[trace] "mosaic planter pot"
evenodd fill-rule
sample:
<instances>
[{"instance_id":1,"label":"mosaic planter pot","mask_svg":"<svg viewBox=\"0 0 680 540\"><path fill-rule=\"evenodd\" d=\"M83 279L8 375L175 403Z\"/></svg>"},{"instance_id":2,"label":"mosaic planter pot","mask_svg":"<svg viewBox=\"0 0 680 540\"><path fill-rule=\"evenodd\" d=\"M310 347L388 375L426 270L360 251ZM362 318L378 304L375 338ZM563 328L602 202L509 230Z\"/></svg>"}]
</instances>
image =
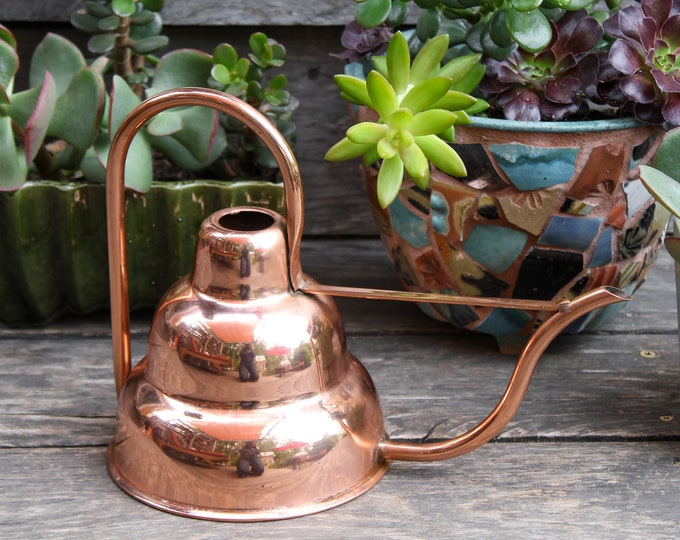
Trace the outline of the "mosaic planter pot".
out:
<instances>
[{"instance_id":1,"label":"mosaic planter pot","mask_svg":"<svg viewBox=\"0 0 680 540\"><path fill-rule=\"evenodd\" d=\"M375 193L376 168L365 168L366 185L384 244L407 289L464 295L560 301L604 284L619 287L632 294L639 286L656 258L670 214L650 196L636 175L636 166L650 160L660 138L658 128L641 125L632 120L560 123L532 123L477 119L471 127L457 127L455 147L469 168L467 178L454 178L434 169L428 190L424 191L406 182L395 202L386 211L379 207ZM420 306L428 315L459 327L493 335L504 352L516 352L546 315L518 310L435 304ZM573 333L599 326L620 309L621 304L594 312L567 329Z\"/></svg>"},{"instance_id":2,"label":"mosaic planter pot","mask_svg":"<svg viewBox=\"0 0 680 540\"><path fill-rule=\"evenodd\" d=\"M83 314L106 308L109 304L108 265L106 228L105 189L101 184L67 183L41 181L27 183L17 191L0 193L0 322L12 326L48 323L66 313ZM126 226L128 242L129 295L133 309L155 305L172 283L192 269L195 257L195 241L201 223L210 213L225 207L240 205L264 206L285 214L282 186L264 182L201 182L167 183L155 182L148 194L126 192Z\"/></svg>"}]
</instances>

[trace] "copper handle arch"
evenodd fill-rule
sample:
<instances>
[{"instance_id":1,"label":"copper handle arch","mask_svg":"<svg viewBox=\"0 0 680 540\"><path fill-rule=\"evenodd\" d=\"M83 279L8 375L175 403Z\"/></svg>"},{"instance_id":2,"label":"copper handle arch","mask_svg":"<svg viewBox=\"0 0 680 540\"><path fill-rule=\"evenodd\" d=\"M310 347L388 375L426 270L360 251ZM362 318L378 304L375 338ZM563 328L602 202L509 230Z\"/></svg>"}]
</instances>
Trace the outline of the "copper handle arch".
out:
<instances>
[{"instance_id":1,"label":"copper handle arch","mask_svg":"<svg viewBox=\"0 0 680 540\"><path fill-rule=\"evenodd\" d=\"M483 421L463 435L439 443L418 443L383 441L379 449L384 458L423 461L446 459L471 451L499 434L519 408L541 355L557 334L573 321L592 310L614 303L629 300L630 296L617 289L602 286L571 301L550 301L454 296L441 294L346 287L316 283L306 279L301 267L300 253L303 225L303 196L300 171L293 153L285 139L263 114L239 99L219 91L203 88L180 88L159 93L138 105L122 122L112 142L108 158L106 183L109 262L114 373L117 392L121 391L131 369L130 324L124 217L124 176L125 160L132 140L141 127L153 116L168 109L192 105L212 108L234 117L252 129L273 154L282 174L285 198L290 282L293 291L358 298L471 305L554 312L533 334L522 351L507 387L497 406Z\"/></svg>"}]
</instances>

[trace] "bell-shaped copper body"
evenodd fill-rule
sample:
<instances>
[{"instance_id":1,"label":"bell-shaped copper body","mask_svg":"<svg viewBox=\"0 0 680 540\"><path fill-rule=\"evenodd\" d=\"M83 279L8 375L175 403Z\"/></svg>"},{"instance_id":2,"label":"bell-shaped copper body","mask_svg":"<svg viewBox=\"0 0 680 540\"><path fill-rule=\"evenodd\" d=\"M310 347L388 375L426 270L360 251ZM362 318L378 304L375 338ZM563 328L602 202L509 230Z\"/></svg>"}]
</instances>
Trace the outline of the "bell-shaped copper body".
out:
<instances>
[{"instance_id":1,"label":"bell-shaped copper body","mask_svg":"<svg viewBox=\"0 0 680 540\"><path fill-rule=\"evenodd\" d=\"M151 330L148 353L130 375L120 397L115 438L110 447L108 463L111 476L127 492L153 506L184 515L213 519L245 521L293 517L333 507L366 491L382 477L388 465L377 450L384 435L382 415L373 383L365 369L347 351L343 325L332 297L291 292L284 219L266 209L244 207L222 210L205 219L200 235L194 272L173 286L159 305Z\"/></svg>"}]
</instances>

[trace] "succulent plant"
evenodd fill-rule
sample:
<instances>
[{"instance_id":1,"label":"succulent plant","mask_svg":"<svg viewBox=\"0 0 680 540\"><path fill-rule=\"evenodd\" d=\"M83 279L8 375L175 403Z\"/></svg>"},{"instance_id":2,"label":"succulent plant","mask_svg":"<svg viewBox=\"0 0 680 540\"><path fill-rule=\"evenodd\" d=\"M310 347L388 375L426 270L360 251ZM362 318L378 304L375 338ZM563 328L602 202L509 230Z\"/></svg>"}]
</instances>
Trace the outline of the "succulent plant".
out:
<instances>
[{"instance_id":1,"label":"succulent plant","mask_svg":"<svg viewBox=\"0 0 680 540\"><path fill-rule=\"evenodd\" d=\"M474 52L481 53L486 76L480 86L481 96L491 100L489 115L522 120L562 120L633 116L645 122L673 126L680 123L680 5L677 0L627 0L624 4L618 0L595 1L591 0L412 0L365 0L355 0L355 20L347 26L353 38L343 40L345 46L361 42L340 56L359 63L372 52L361 53L369 31L383 25L383 36L404 26L413 3L418 8L415 32L409 42L411 49L416 52L426 40L443 33L449 36L449 50L445 56L446 60Z\"/></svg>"},{"instance_id":2,"label":"succulent plant","mask_svg":"<svg viewBox=\"0 0 680 540\"><path fill-rule=\"evenodd\" d=\"M611 64L623 75L621 86L622 91L634 104L633 110L636 117L645 122L654 123L667 122L672 125L680 125L680 3L672 0L642 0L640 4L627 6L604 22L604 28L611 35L617 38L611 46L610 55Z\"/></svg>"},{"instance_id":3,"label":"succulent plant","mask_svg":"<svg viewBox=\"0 0 680 540\"><path fill-rule=\"evenodd\" d=\"M486 62L486 74L479 87L484 95L490 97L492 106L503 112L504 117L511 120L536 121L546 120L554 121L577 117L585 117L589 111L587 90L599 82L599 74L606 69L606 56L598 55L595 50L603 35L603 30L599 22L584 10L567 12L557 23L553 23L553 39L549 47L539 52L531 52L517 48L507 59L500 61L490 58Z\"/></svg>"},{"instance_id":4,"label":"succulent plant","mask_svg":"<svg viewBox=\"0 0 680 540\"><path fill-rule=\"evenodd\" d=\"M285 48L260 32L250 37L251 51L247 58L240 58L233 47L226 43L218 46L213 55L190 49L174 51L157 58L154 54L167 43L159 13L164 0L87 1L72 15L72 23L78 28L94 34L87 47L98 56L89 63L74 44L56 34L48 34L35 50L31 62L28 89L15 93L14 80L19 64L15 38L6 27L0 27L0 190L15 190L30 176L63 180L81 178L95 182L105 182L105 166L112 137L123 119L143 98L171 88L187 86L215 87L233 94L259 109L294 143L295 129L291 117L298 103L287 91L285 76L264 74L284 64ZM267 149L243 125L205 107L187 107L163 112L150 121L133 140L126 162L126 186L144 192L150 187L154 172L153 166L158 153L184 171L196 171L205 177L244 177L270 179L276 178L276 163ZM106 94L104 80L110 77L111 93Z\"/></svg>"},{"instance_id":5,"label":"succulent plant","mask_svg":"<svg viewBox=\"0 0 680 540\"><path fill-rule=\"evenodd\" d=\"M485 104L464 92L457 90L457 84L463 84L479 60L479 55L470 55L453 60L441 67L441 62L448 48L448 36L442 35L428 41L412 61L407 41L402 33L397 32L391 40L385 57L373 57L375 69L369 72L365 80L349 75L336 75L335 80L344 98L352 103L372 108L378 115L378 120L361 122L349 128L345 137L331 148L324 158L330 161L339 161L364 156L364 161L369 165L382 159L377 182L377 196L382 207L387 207L396 198L406 171L416 185L424 189L429 183L430 162L442 170L456 176L466 176L465 166L456 152L446 141L453 141L453 124L469 122L468 112L483 110Z\"/></svg>"}]
</instances>

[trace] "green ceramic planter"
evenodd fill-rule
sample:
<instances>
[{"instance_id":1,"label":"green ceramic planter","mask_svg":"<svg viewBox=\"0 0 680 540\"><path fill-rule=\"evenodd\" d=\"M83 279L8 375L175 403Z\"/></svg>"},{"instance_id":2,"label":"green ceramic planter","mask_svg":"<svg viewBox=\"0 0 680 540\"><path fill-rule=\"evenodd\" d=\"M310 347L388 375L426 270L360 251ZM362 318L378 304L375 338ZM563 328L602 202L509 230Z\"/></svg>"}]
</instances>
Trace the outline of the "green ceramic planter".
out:
<instances>
[{"instance_id":1,"label":"green ceramic planter","mask_svg":"<svg viewBox=\"0 0 680 540\"><path fill-rule=\"evenodd\" d=\"M109 301L105 198L104 185L41 181L27 183L17 191L0 194L0 322L11 326L46 324L67 313L84 314L108 307ZM233 206L262 206L284 213L283 186L264 182L250 181L235 182L199 181L182 183L155 183L147 194L126 192L126 226L128 245L129 290L132 309L154 306L169 286L193 268L196 235L204 218L218 209Z\"/></svg>"}]
</instances>

